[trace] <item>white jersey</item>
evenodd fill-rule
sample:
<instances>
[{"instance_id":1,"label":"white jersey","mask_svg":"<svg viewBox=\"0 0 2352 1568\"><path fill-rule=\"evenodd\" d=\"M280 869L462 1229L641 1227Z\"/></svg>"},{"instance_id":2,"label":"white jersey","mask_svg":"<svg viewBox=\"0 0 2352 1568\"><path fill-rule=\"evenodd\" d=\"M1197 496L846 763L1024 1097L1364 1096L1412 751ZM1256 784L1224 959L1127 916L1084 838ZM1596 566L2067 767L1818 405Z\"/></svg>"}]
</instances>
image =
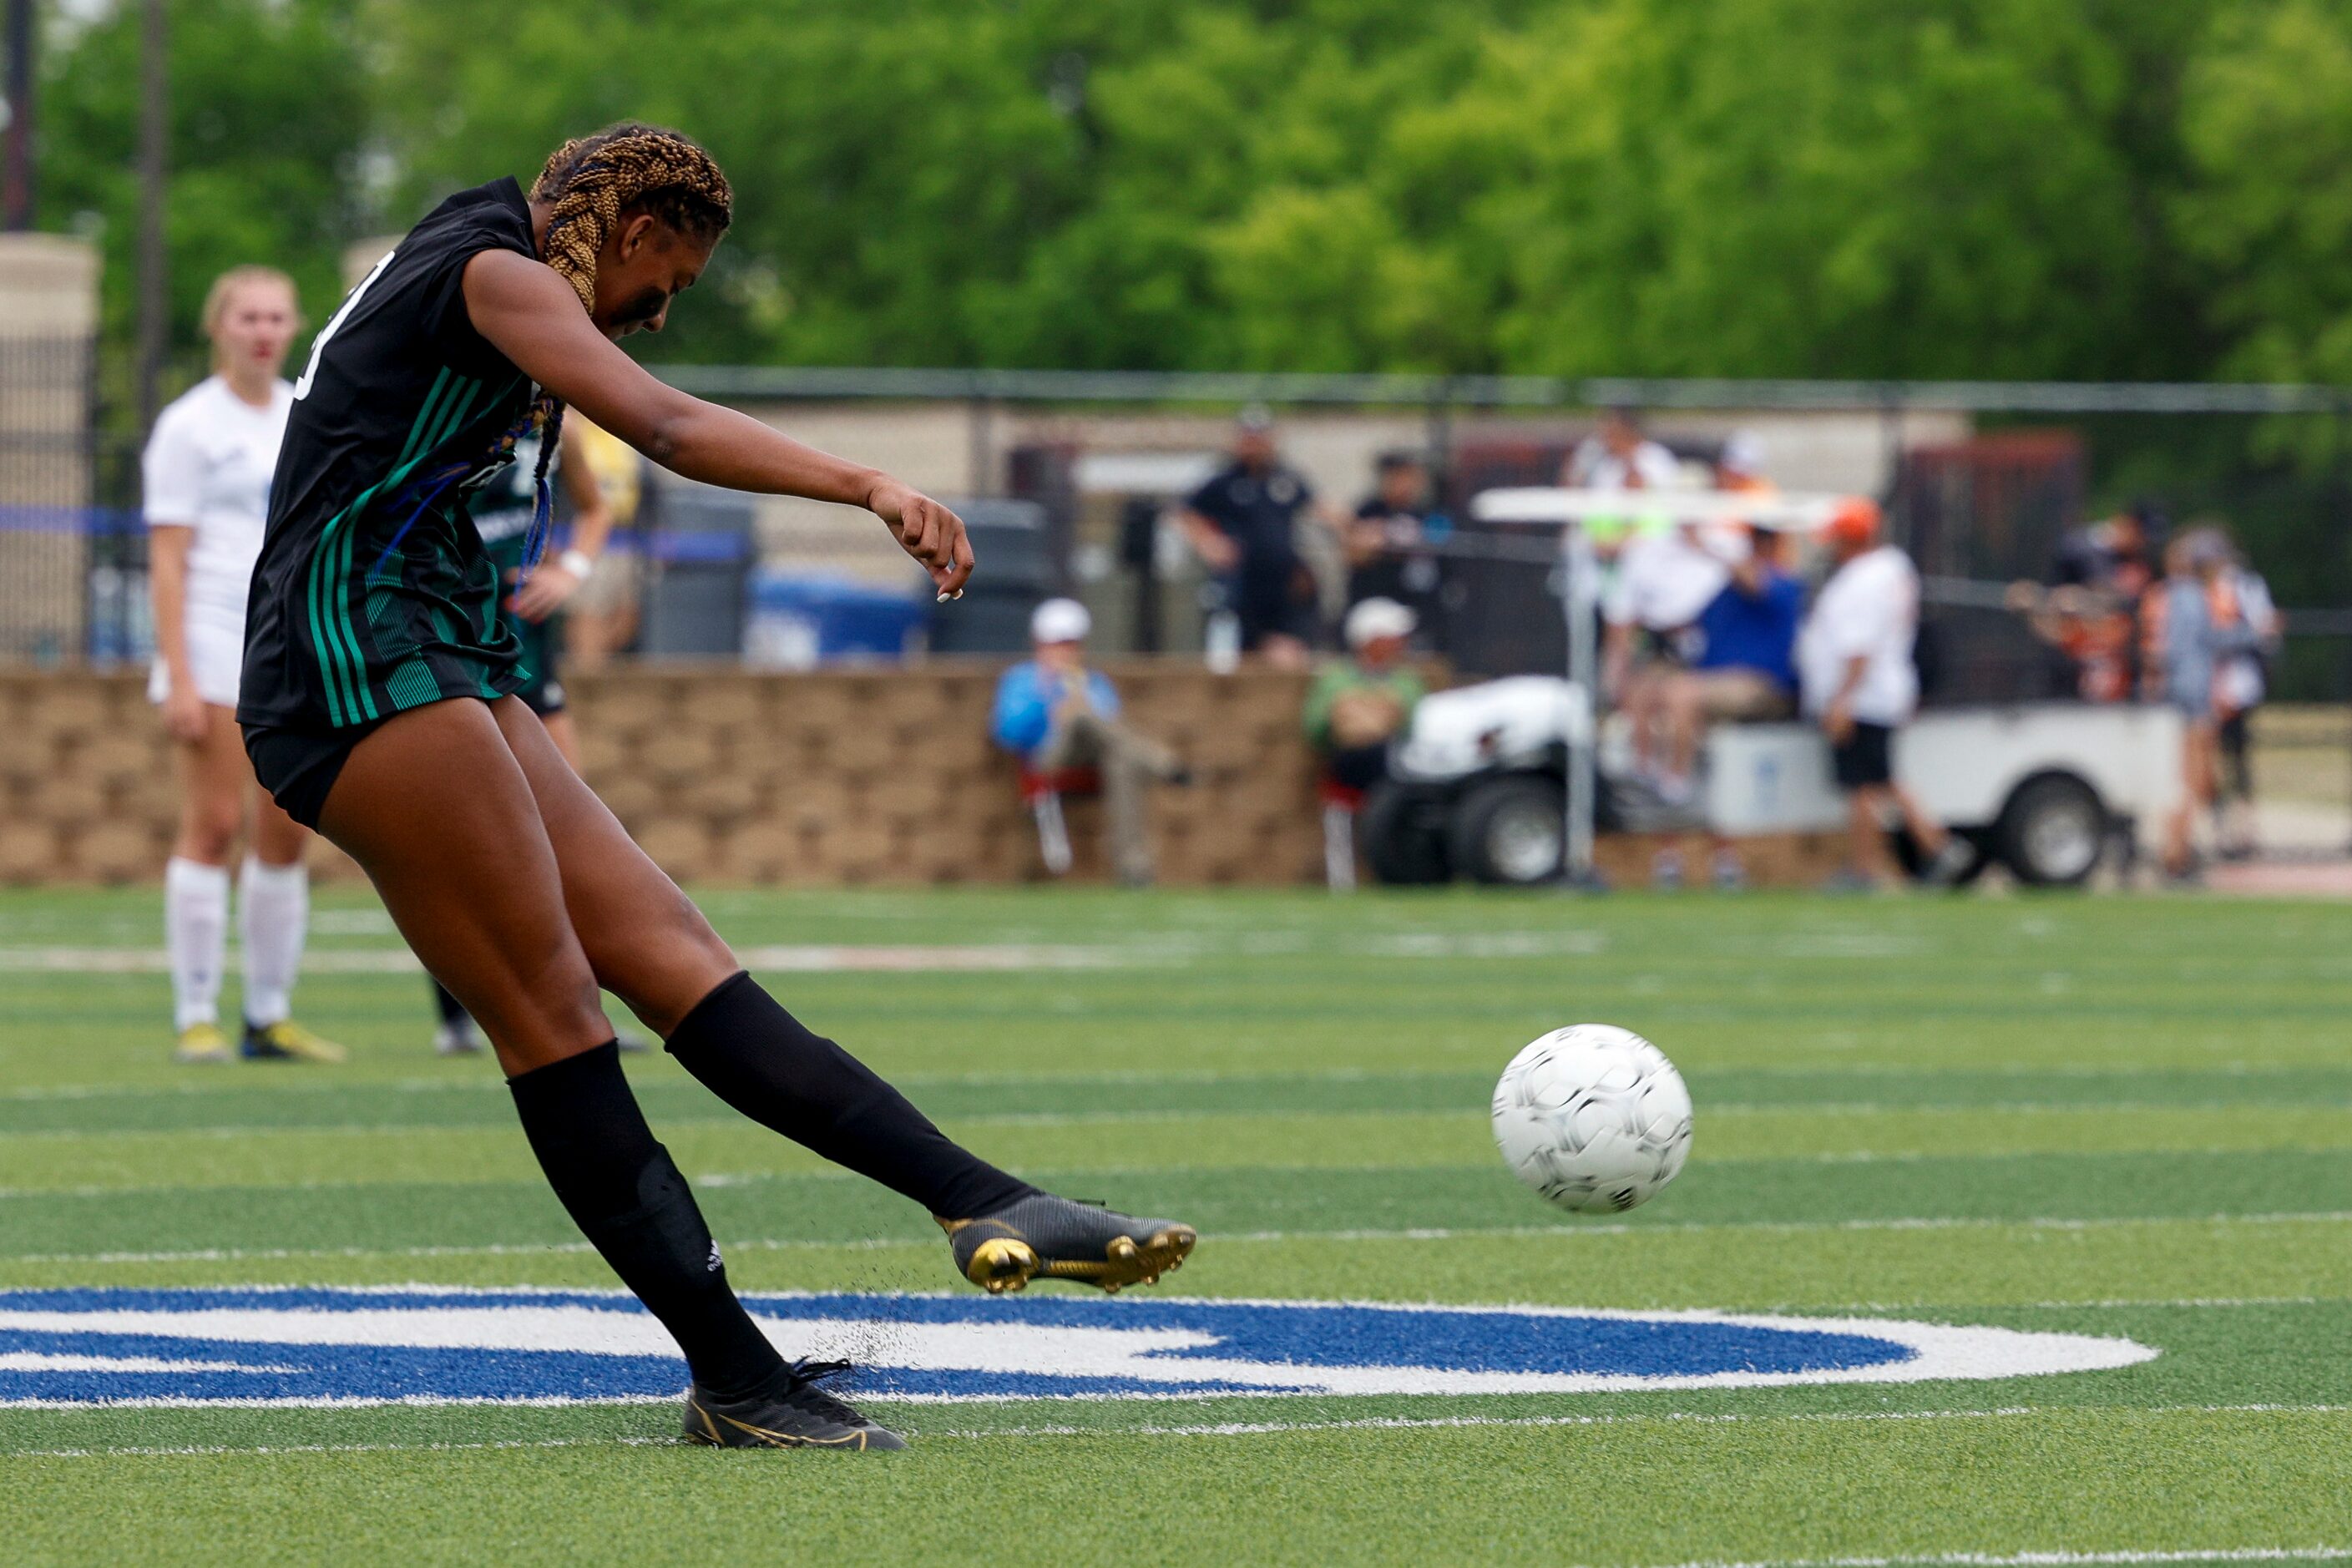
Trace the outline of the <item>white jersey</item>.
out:
<instances>
[{"instance_id":1,"label":"white jersey","mask_svg":"<svg viewBox=\"0 0 2352 1568\"><path fill-rule=\"evenodd\" d=\"M180 526L194 530L188 557L185 611L186 640L197 686L207 701L234 707L243 645L247 593L265 530L269 489L292 404L291 384L278 380L265 408L246 404L216 374L200 383L160 414L143 457L143 515L148 527ZM160 701L165 675L159 656L150 692Z\"/></svg>"},{"instance_id":2,"label":"white jersey","mask_svg":"<svg viewBox=\"0 0 2352 1568\"><path fill-rule=\"evenodd\" d=\"M1695 622L1729 582L1730 573L1727 561L1689 531L1678 527L1667 532L1637 534L1625 544L1602 602L1603 617L1612 626L1636 626L1658 633L1675 631Z\"/></svg>"},{"instance_id":3,"label":"white jersey","mask_svg":"<svg viewBox=\"0 0 2352 1568\"><path fill-rule=\"evenodd\" d=\"M1919 580L1908 557L1897 547L1885 544L1846 562L1823 585L1800 634L1796 654L1806 712L1822 713L1843 683L1850 662L1857 657L1865 660L1862 678L1852 696L1851 713L1859 721L1895 728L1909 721L1917 705L1918 687L1914 655L1919 612Z\"/></svg>"},{"instance_id":4,"label":"white jersey","mask_svg":"<svg viewBox=\"0 0 2352 1568\"><path fill-rule=\"evenodd\" d=\"M1596 437L1587 438L1573 450L1567 466L1566 483L1571 488L1607 490L1633 489L1675 489L1680 482L1680 466L1670 450L1660 443L1644 439L1638 444L1629 460L1620 457Z\"/></svg>"}]
</instances>

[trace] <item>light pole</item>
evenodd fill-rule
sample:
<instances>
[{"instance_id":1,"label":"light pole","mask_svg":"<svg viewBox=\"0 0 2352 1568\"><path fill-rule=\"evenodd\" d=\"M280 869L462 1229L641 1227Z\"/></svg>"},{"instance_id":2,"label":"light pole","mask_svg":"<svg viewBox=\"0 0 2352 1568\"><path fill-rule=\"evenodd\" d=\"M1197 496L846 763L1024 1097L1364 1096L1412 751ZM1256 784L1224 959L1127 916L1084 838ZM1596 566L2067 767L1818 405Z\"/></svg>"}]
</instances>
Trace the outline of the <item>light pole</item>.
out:
<instances>
[{"instance_id":1,"label":"light pole","mask_svg":"<svg viewBox=\"0 0 2352 1568\"><path fill-rule=\"evenodd\" d=\"M35 46L33 0L6 0L5 43L7 58L5 89L8 113L4 152L0 152L0 226L12 233L30 230L33 221L34 195L33 143L35 121L33 54Z\"/></svg>"},{"instance_id":2,"label":"light pole","mask_svg":"<svg viewBox=\"0 0 2352 1568\"><path fill-rule=\"evenodd\" d=\"M140 201L137 258L137 400L142 436L151 429L160 405L161 378L168 341L168 262L165 231L168 167L168 81L164 0L142 0L141 70L142 94L138 158Z\"/></svg>"}]
</instances>

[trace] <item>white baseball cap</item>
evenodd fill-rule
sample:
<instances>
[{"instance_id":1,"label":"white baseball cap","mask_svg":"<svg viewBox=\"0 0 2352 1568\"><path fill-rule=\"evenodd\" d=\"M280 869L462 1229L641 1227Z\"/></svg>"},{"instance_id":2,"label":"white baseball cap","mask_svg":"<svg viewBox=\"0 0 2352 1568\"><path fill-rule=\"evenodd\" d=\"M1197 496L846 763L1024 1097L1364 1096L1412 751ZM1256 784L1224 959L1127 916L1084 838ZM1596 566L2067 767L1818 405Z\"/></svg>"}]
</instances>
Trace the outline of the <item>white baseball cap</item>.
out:
<instances>
[{"instance_id":1,"label":"white baseball cap","mask_svg":"<svg viewBox=\"0 0 2352 1568\"><path fill-rule=\"evenodd\" d=\"M1763 470L1765 457L1764 443L1752 431L1739 430L1731 434L1722 447L1718 460L1720 468L1743 475L1760 476Z\"/></svg>"},{"instance_id":2,"label":"white baseball cap","mask_svg":"<svg viewBox=\"0 0 2352 1568\"><path fill-rule=\"evenodd\" d=\"M1041 603L1033 613L1029 629L1033 641L1039 644L1070 643L1083 641L1091 630L1091 616L1083 604L1067 597L1056 597Z\"/></svg>"},{"instance_id":3,"label":"white baseball cap","mask_svg":"<svg viewBox=\"0 0 2352 1568\"><path fill-rule=\"evenodd\" d=\"M1382 638L1409 637L1418 625L1417 616L1410 607L1387 597L1372 597L1360 602L1348 612L1343 626L1345 639L1349 648L1360 648L1370 642Z\"/></svg>"}]
</instances>

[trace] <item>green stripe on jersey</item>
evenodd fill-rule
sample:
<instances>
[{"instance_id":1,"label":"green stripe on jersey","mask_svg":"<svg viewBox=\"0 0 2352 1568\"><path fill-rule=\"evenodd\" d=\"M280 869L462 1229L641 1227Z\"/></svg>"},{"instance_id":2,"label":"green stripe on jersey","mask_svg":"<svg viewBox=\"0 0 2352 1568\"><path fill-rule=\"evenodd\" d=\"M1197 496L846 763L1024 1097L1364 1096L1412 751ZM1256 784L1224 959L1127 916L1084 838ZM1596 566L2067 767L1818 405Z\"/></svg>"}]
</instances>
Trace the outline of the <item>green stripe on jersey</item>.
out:
<instances>
[{"instance_id":1,"label":"green stripe on jersey","mask_svg":"<svg viewBox=\"0 0 2352 1568\"><path fill-rule=\"evenodd\" d=\"M436 406L453 374L446 365L439 372L421 408L417 419L414 421L406 441L395 462L395 467L406 462L415 451L421 433L425 428L426 417Z\"/></svg>"},{"instance_id":2,"label":"green stripe on jersey","mask_svg":"<svg viewBox=\"0 0 2352 1568\"><path fill-rule=\"evenodd\" d=\"M454 375L445 366L421 407L393 473L362 492L325 525L312 556L308 595L312 638L328 690L330 722L339 729L379 715L365 675L365 663L350 601L348 583L358 519L379 494L398 485L458 427L484 384ZM448 394L436 416L434 403L446 382Z\"/></svg>"},{"instance_id":3,"label":"green stripe on jersey","mask_svg":"<svg viewBox=\"0 0 2352 1568\"><path fill-rule=\"evenodd\" d=\"M440 698L441 692L421 655L413 655L398 667L385 684L386 692L395 710L404 710L431 703Z\"/></svg>"}]
</instances>

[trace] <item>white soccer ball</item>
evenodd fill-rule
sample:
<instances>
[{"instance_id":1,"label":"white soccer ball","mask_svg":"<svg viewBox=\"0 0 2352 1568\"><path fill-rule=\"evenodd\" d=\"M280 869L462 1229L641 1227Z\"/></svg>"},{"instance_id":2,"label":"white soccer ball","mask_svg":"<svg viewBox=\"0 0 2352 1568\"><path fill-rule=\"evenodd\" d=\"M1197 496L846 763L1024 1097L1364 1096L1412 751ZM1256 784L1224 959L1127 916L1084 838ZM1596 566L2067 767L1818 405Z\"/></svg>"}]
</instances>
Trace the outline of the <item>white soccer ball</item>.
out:
<instances>
[{"instance_id":1,"label":"white soccer ball","mask_svg":"<svg viewBox=\"0 0 2352 1568\"><path fill-rule=\"evenodd\" d=\"M1492 1108L1492 1128L1505 1161L1521 1180L1559 1207L1578 1212L1618 1212L1643 1204L1668 1184L1685 1163L1692 1135L1693 1105L1681 1074L1654 1045L1626 1029L1588 1023L1558 1029L1528 1044L1507 1067L1496 1089Z\"/></svg>"}]
</instances>

